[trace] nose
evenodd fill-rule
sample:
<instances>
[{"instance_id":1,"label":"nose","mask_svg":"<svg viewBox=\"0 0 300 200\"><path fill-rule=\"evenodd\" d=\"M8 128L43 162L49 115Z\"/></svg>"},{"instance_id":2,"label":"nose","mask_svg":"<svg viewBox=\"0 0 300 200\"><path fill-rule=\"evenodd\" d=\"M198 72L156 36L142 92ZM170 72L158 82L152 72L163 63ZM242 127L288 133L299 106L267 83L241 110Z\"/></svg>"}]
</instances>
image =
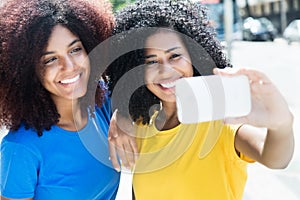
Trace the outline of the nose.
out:
<instances>
[{"instance_id":1,"label":"nose","mask_svg":"<svg viewBox=\"0 0 300 200\"><path fill-rule=\"evenodd\" d=\"M174 71L174 67L168 60L164 59L165 60L161 60L159 63L159 72L160 74L169 73L173 71Z\"/></svg>"},{"instance_id":2,"label":"nose","mask_svg":"<svg viewBox=\"0 0 300 200\"><path fill-rule=\"evenodd\" d=\"M75 66L76 65L73 59L69 56L65 56L62 64L64 70L73 70L73 69Z\"/></svg>"}]
</instances>

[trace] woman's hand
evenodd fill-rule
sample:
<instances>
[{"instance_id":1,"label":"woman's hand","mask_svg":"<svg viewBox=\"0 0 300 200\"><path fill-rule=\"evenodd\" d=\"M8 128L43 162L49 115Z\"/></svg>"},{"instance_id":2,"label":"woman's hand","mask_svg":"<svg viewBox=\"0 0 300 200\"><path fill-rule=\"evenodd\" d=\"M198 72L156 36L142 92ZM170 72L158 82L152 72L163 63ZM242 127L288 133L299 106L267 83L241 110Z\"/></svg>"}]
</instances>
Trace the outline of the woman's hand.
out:
<instances>
[{"instance_id":1,"label":"woman's hand","mask_svg":"<svg viewBox=\"0 0 300 200\"><path fill-rule=\"evenodd\" d=\"M254 126L261 127L265 127L271 130L275 130L280 128L283 126L292 126L293 117L289 109L287 102L277 88L264 73L253 69L242 69L226 68L224 69L214 69L214 73L217 74L227 76L246 75L248 78L250 83L251 97L252 108L250 113L246 117L233 118L229 118L225 119L225 123L246 123Z\"/></svg>"},{"instance_id":2,"label":"woman's hand","mask_svg":"<svg viewBox=\"0 0 300 200\"><path fill-rule=\"evenodd\" d=\"M236 118L225 119L225 123L233 123L250 124L241 126L235 136L235 146L236 150L261 163L270 168L285 168L289 163L293 155L294 149L293 122L293 116L289 109L288 104L277 88L264 73L251 69L229 69L214 69L214 73L217 74L229 76L242 75L246 75L250 81L251 101L252 106L251 111L247 116ZM267 128L267 132L265 132L254 127L263 127Z\"/></svg>"},{"instance_id":3,"label":"woman's hand","mask_svg":"<svg viewBox=\"0 0 300 200\"><path fill-rule=\"evenodd\" d=\"M129 169L133 169L138 154L137 147L134 135L134 128L130 120L124 117L119 114L117 114L117 109L113 114L112 118L111 118L108 136L110 156L110 158L114 167L117 171L120 171L121 167L121 165Z\"/></svg>"}]
</instances>

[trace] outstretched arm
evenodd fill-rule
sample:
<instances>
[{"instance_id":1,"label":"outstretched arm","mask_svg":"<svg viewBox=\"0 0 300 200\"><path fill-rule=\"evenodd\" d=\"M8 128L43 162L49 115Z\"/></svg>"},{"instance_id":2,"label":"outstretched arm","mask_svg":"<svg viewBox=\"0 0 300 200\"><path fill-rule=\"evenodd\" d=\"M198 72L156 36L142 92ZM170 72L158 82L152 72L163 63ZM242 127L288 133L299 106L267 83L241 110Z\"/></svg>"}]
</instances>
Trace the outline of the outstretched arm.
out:
<instances>
[{"instance_id":1,"label":"outstretched arm","mask_svg":"<svg viewBox=\"0 0 300 200\"><path fill-rule=\"evenodd\" d=\"M285 168L289 163L292 157L294 150L293 121L293 116L289 109L287 102L277 88L264 73L251 69L237 69L228 68L224 69L215 69L213 73L227 76L246 75L250 82L252 109L248 116L237 118L232 118L224 120L227 123L239 123L246 124L241 126L236 135L235 140L235 147L237 151L242 153L270 168Z\"/></svg>"}]
</instances>

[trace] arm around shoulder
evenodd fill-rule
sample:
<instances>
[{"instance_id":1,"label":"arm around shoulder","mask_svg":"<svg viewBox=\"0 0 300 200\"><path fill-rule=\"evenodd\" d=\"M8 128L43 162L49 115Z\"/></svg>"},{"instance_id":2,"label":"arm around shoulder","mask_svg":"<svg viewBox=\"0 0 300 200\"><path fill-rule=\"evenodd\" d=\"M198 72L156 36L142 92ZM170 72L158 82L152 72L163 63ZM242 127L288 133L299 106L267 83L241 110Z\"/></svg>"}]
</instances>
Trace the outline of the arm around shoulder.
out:
<instances>
[{"instance_id":1,"label":"arm around shoulder","mask_svg":"<svg viewBox=\"0 0 300 200\"><path fill-rule=\"evenodd\" d=\"M1 195L1 200L17 200L15 199L2 197ZM33 198L27 198L25 199L21 199L24 200L33 200Z\"/></svg>"}]
</instances>

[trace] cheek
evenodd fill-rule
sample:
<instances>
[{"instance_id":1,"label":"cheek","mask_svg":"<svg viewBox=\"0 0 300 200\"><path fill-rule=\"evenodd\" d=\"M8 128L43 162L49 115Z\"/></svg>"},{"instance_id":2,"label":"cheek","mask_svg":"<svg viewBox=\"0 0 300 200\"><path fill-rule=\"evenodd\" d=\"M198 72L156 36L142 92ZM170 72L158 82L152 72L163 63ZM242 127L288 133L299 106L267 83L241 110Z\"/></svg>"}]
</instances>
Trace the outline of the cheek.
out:
<instances>
[{"instance_id":1,"label":"cheek","mask_svg":"<svg viewBox=\"0 0 300 200\"><path fill-rule=\"evenodd\" d=\"M86 70L89 77L91 70L91 69L89 61L86 65Z\"/></svg>"},{"instance_id":2,"label":"cheek","mask_svg":"<svg viewBox=\"0 0 300 200\"><path fill-rule=\"evenodd\" d=\"M192 66L189 71L189 77L193 77L194 76L194 72Z\"/></svg>"},{"instance_id":3,"label":"cheek","mask_svg":"<svg viewBox=\"0 0 300 200\"><path fill-rule=\"evenodd\" d=\"M146 85L148 83L153 83L156 72L155 67L150 67L152 68L148 67L150 68L145 69L145 75L144 77Z\"/></svg>"},{"instance_id":4,"label":"cheek","mask_svg":"<svg viewBox=\"0 0 300 200\"><path fill-rule=\"evenodd\" d=\"M193 68L191 64L189 63L191 62L186 62L185 60L185 63L182 63L183 68L185 76L188 77L192 77L194 72L193 73Z\"/></svg>"},{"instance_id":5,"label":"cheek","mask_svg":"<svg viewBox=\"0 0 300 200\"><path fill-rule=\"evenodd\" d=\"M90 61L88 55L84 53L85 54L83 54L79 57L77 62L80 63L82 63L82 66L85 66L85 68L90 68Z\"/></svg>"},{"instance_id":6,"label":"cheek","mask_svg":"<svg viewBox=\"0 0 300 200\"><path fill-rule=\"evenodd\" d=\"M92 71L95 72L91 74L91 72L91 68L90 63L88 59L86 59L82 62L80 63L83 63L82 66L84 68L86 75L88 79L90 78L96 78L96 74L98 74L98 69L93 69ZM91 77L89 76L91 75Z\"/></svg>"},{"instance_id":7,"label":"cheek","mask_svg":"<svg viewBox=\"0 0 300 200\"><path fill-rule=\"evenodd\" d=\"M42 72L41 77L40 79L43 86L46 87L46 85L51 83L55 81L56 72L57 71L53 68L50 67L46 69Z\"/></svg>"},{"instance_id":8,"label":"cheek","mask_svg":"<svg viewBox=\"0 0 300 200\"><path fill-rule=\"evenodd\" d=\"M149 91L155 95L156 95L156 92L154 91L156 91L154 87L156 87L152 84L147 84L146 87Z\"/></svg>"},{"instance_id":9,"label":"cheek","mask_svg":"<svg viewBox=\"0 0 300 200\"><path fill-rule=\"evenodd\" d=\"M145 71L145 75L144 79L145 79L146 88L153 93L154 87L153 82L155 82L154 78L155 76L155 70L152 69L154 68L149 68L151 69L146 69Z\"/></svg>"},{"instance_id":10,"label":"cheek","mask_svg":"<svg viewBox=\"0 0 300 200\"><path fill-rule=\"evenodd\" d=\"M35 78L44 86L44 84L45 70L41 67L37 67L35 73L36 78L35 76Z\"/></svg>"}]
</instances>

